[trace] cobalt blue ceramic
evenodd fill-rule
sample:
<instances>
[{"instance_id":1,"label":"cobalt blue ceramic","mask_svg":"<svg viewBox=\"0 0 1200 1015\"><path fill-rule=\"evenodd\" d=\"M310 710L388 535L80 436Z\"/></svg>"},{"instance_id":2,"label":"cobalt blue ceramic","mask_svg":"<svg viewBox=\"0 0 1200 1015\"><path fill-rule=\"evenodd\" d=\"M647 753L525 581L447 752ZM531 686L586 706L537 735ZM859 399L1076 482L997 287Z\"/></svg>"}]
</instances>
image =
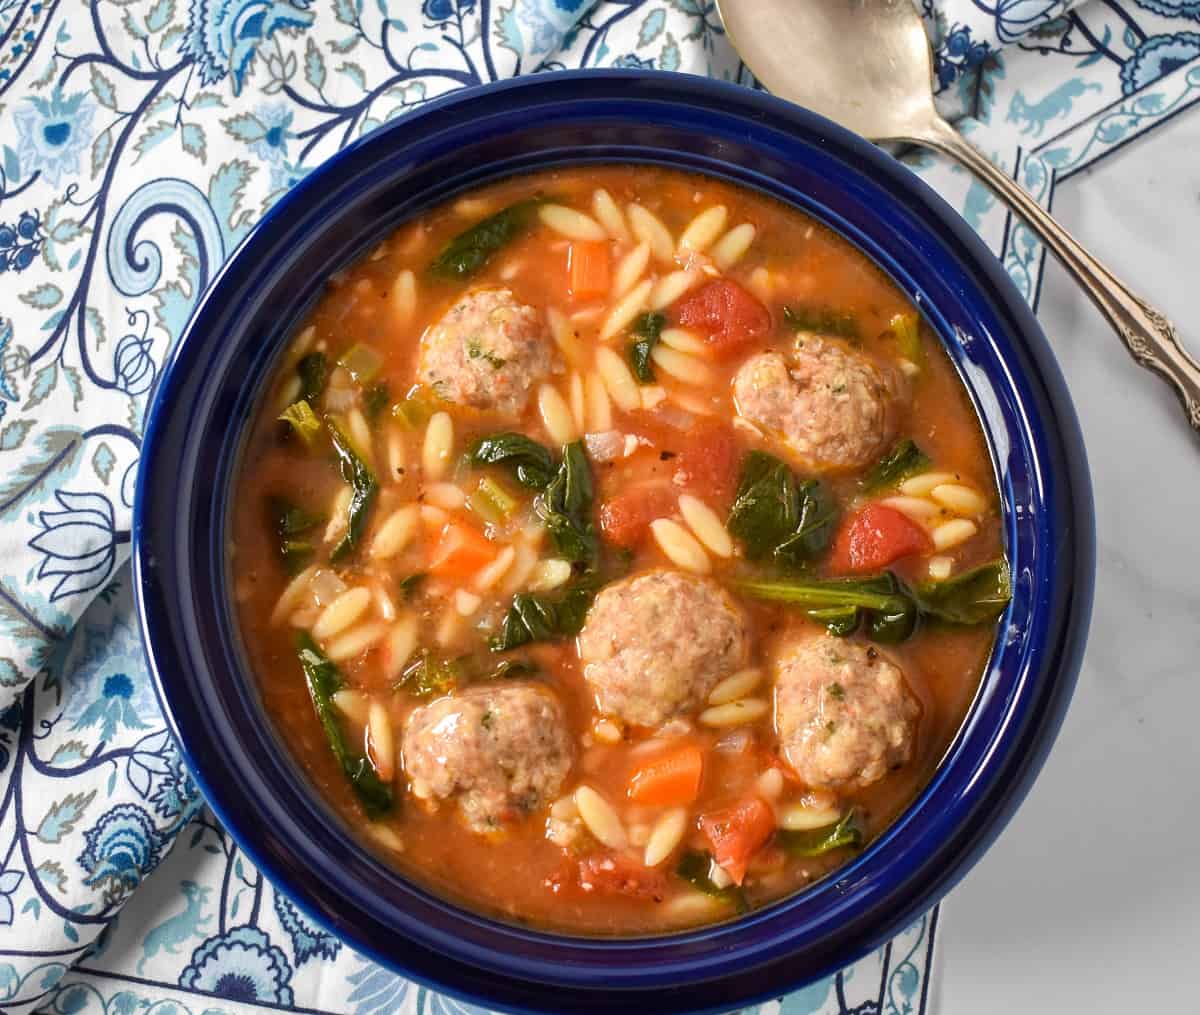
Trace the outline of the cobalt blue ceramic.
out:
<instances>
[{"instance_id":1,"label":"cobalt blue ceramic","mask_svg":"<svg viewBox=\"0 0 1200 1015\"><path fill-rule=\"evenodd\" d=\"M890 937L946 893L994 839L1029 787L1056 734L1076 678L1090 610L1094 565L1094 517L1082 438L1061 374L1032 314L989 251L947 204L889 156L827 120L764 94L697 77L609 70L540 75L453 94L374 132L319 167L277 204L231 257L201 300L152 403L143 447L133 525L139 611L159 692L184 754L208 802L256 864L309 913L360 951L414 978L493 1008L579 1013L721 1011L782 993L850 963ZM659 163L712 174L772 194L831 225L872 257L917 304L945 343L983 419L999 481L1015 593L979 694L933 781L893 826L851 863L808 891L726 924L668 936L619 939L570 937L496 922L456 907L411 883L363 848L315 793L276 736L260 705L231 611L226 553L230 496L244 426L287 334L319 293L323 277L357 257L403 220L463 189L505 175L549 165L614 161Z\"/></svg>"}]
</instances>

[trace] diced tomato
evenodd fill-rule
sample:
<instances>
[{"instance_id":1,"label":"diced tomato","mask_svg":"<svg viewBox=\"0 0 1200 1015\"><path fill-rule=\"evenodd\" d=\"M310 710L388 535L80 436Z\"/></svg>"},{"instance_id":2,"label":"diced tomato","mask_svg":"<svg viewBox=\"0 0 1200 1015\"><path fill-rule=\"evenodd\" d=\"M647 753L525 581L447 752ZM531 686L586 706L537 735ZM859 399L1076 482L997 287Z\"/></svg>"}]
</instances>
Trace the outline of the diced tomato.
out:
<instances>
[{"instance_id":1,"label":"diced tomato","mask_svg":"<svg viewBox=\"0 0 1200 1015\"><path fill-rule=\"evenodd\" d=\"M601 532L612 544L632 549L644 538L653 520L673 514L676 504L676 497L668 488L658 485L644 485L626 490L601 505L599 512L599 521Z\"/></svg>"},{"instance_id":2,"label":"diced tomato","mask_svg":"<svg viewBox=\"0 0 1200 1015\"><path fill-rule=\"evenodd\" d=\"M744 878L747 867L753 857L770 840L775 828L775 819L771 807L758 797L749 797L730 807L700 816L700 828L709 841L714 860L740 885Z\"/></svg>"},{"instance_id":3,"label":"diced tomato","mask_svg":"<svg viewBox=\"0 0 1200 1015\"><path fill-rule=\"evenodd\" d=\"M702 421L677 441L678 452L676 460L675 482L709 502L726 506L735 492L740 468L741 450L733 431L730 427L711 421Z\"/></svg>"},{"instance_id":4,"label":"diced tomato","mask_svg":"<svg viewBox=\"0 0 1200 1015\"><path fill-rule=\"evenodd\" d=\"M461 522L452 521L445 524L431 552L428 567L429 572L439 577L454 579L466 579L471 577L495 558L499 551L477 528Z\"/></svg>"},{"instance_id":5,"label":"diced tomato","mask_svg":"<svg viewBox=\"0 0 1200 1015\"><path fill-rule=\"evenodd\" d=\"M610 268L609 245L606 241L593 242L583 241L575 241L570 244L567 257L568 279L568 288L573 298L588 298L607 294L610 286Z\"/></svg>"},{"instance_id":6,"label":"diced tomato","mask_svg":"<svg viewBox=\"0 0 1200 1015\"><path fill-rule=\"evenodd\" d=\"M749 292L736 283L725 279L718 279L709 283L679 304L677 319L680 325L700 331L712 347L715 355L722 357L733 356L749 344L766 336L771 329L771 317L767 308Z\"/></svg>"},{"instance_id":7,"label":"diced tomato","mask_svg":"<svg viewBox=\"0 0 1200 1015\"><path fill-rule=\"evenodd\" d=\"M636 860L621 854L605 853L591 855L580 860L578 867L580 887L586 892L598 892L659 900L664 896L667 886L665 874L657 870L647 868Z\"/></svg>"},{"instance_id":8,"label":"diced tomato","mask_svg":"<svg viewBox=\"0 0 1200 1015\"><path fill-rule=\"evenodd\" d=\"M844 520L834 540L830 561L830 569L837 574L868 573L877 571L910 554L930 552L933 548L932 539L921 526L900 511L880 503L870 503Z\"/></svg>"},{"instance_id":9,"label":"diced tomato","mask_svg":"<svg viewBox=\"0 0 1200 1015\"><path fill-rule=\"evenodd\" d=\"M703 755L698 745L687 743L682 746L655 755L638 766L630 779L629 796L633 801L650 806L677 806L694 801L699 793L703 769Z\"/></svg>"}]
</instances>

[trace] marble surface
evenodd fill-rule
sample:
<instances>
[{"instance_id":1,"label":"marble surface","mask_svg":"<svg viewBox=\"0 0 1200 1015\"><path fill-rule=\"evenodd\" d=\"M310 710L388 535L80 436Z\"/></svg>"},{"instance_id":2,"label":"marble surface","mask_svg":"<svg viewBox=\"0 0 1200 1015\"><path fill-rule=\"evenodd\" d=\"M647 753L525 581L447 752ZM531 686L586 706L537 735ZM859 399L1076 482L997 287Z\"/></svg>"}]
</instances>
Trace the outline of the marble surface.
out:
<instances>
[{"instance_id":1,"label":"marble surface","mask_svg":"<svg viewBox=\"0 0 1200 1015\"><path fill-rule=\"evenodd\" d=\"M1088 449L1096 500L1099 562L1091 635L1076 694L1058 742L1027 800L991 851L947 900L941 931L943 1014L1006 1015L1013 1012L1196 1012L1196 950L1200 942L1200 875L1195 858L1200 826L1200 543L1200 438L1191 434L1169 389L1134 365L1098 313L1057 264L1048 264L1037 314L1060 359L1079 412ZM1115 271L1171 317L1192 353L1200 355L1200 183L1194 154L1200 151L1200 109L1195 109L1057 187L1052 208L1056 216Z\"/></svg>"}]
</instances>

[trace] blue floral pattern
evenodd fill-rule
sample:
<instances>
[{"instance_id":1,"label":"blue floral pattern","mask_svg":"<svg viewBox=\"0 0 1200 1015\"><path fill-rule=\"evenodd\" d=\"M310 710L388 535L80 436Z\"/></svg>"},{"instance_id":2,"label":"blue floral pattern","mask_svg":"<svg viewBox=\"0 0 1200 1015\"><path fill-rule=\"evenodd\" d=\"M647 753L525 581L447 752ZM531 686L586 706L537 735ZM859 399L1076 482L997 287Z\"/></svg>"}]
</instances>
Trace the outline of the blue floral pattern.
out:
<instances>
[{"instance_id":1,"label":"blue floral pattern","mask_svg":"<svg viewBox=\"0 0 1200 1015\"><path fill-rule=\"evenodd\" d=\"M136 804L119 804L103 814L94 826L84 834L85 847L76 860L86 873L84 885L102 886L107 904L132 890L156 867L161 857L164 844L152 820L145 810Z\"/></svg>"},{"instance_id":2,"label":"blue floral pattern","mask_svg":"<svg viewBox=\"0 0 1200 1015\"><path fill-rule=\"evenodd\" d=\"M725 40L712 0L150 0L69 5L56 0L0 0L0 288L0 604L0 1004L7 1014L35 1011L218 1015L320 1005L339 1012L474 1015L477 1010L417 986L354 953L269 886L198 799L153 696L129 591L130 511L145 408L197 296L271 202L338 148L440 93L516 74L612 65L693 72L754 84ZM939 107L996 161L1018 176L1046 204L1060 180L1200 100L1200 0L919 0L934 43ZM933 914L851 969L763 1008L783 1014L921 1013L935 919ZM978 185L928 155L907 158L994 246L1022 293L1036 293L1044 252L1034 236Z\"/></svg>"},{"instance_id":3,"label":"blue floral pattern","mask_svg":"<svg viewBox=\"0 0 1200 1015\"><path fill-rule=\"evenodd\" d=\"M294 998L290 983L292 970L287 958L263 931L254 926L244 925L208 939L196 949L189 964L180 975L180 987L206 992L231 1001L246 1003L264 1002L289 1006Z\"/></svg>"}]
</instances>

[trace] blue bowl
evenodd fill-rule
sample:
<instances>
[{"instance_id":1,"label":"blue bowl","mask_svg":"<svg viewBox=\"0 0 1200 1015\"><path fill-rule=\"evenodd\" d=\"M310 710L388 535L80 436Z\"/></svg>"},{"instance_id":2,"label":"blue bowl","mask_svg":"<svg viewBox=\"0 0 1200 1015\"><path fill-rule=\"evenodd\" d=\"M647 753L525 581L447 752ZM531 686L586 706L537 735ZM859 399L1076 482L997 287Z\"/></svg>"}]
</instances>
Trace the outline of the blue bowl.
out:
<instances>
[{"instance_id":1,"label":"blue bowl","mask_svg":"<svg viewBox=\"0 0 1200 1015\"><path fill-rule=\"evenodd\" d=\"M228 260L202 298L152 401L142 453L133 532L139 611L160 696L187 762L213 810L266 875L312 916L357 949L411 977L489 1006L532 1012L719 1011L786 992L846 965L886 940L942 897L990 844L1027 791L1057 732L1075 681L1089 617L1095 564L1093 508L1081 434L1063 379L1036 321L994 257L949 206L887 154L822 118L767 95L697 77L614 70L542 75L453 94L374 132L329 160L282 199ZM520 171L587 162L649 162L707 173L774 195L830 225L876 261L922 310L948 349L983 421L999 481L1015 593L978 696L931 783L892 826L853 861L807 891L734 921L686 933L629 939L587 939L505 925L450 904L379 862L316 794L267 721L239 640L226 573L229 509L243 433L287 334L317 297L323 281L403 221L464 189Z\"/></svg>"}]
</instances>

